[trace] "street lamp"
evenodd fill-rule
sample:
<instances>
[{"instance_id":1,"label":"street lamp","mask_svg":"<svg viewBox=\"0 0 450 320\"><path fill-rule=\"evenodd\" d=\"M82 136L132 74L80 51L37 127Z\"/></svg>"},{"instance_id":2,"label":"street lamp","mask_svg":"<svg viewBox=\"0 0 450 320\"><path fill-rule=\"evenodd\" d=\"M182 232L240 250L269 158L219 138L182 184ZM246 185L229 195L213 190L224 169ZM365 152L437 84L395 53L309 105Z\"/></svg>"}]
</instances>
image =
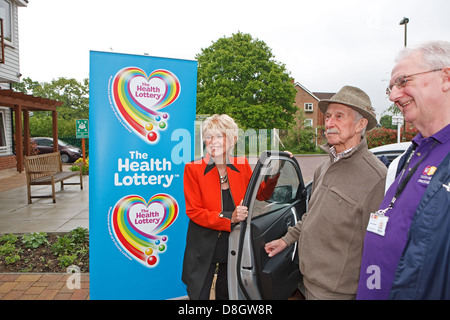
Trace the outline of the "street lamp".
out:
<instances>
[{"instance_id":1,"label":"street lamp","mask_svg":"<svg viewBox=\"0 0 450 320\"><path fill-rule=\"evenodd\" d=\"M405 17L400 21L399 25L403 25L405 26L404 41L404 46L406 49L407 45L407 25L409 22L409 18ZM405 139L406 133L406 123L404 119L403 120L403 139ZM398 132L399 134L400 129L400 127L398 124ZM398 133L398 140L400 139L399 135Z\"/></svg>"},{"instance_id":2,"label":"street lamp","mask_svg":"<svg viewBox=\"0 0 450 320\"><path fill-rule=\"evenodd\" d=\"M400 22L399 25L404 25L405 27L404 43L405 49L407 46L407 25L409 21L409 18L404 17Z\"/></svg>"}]
</instances>

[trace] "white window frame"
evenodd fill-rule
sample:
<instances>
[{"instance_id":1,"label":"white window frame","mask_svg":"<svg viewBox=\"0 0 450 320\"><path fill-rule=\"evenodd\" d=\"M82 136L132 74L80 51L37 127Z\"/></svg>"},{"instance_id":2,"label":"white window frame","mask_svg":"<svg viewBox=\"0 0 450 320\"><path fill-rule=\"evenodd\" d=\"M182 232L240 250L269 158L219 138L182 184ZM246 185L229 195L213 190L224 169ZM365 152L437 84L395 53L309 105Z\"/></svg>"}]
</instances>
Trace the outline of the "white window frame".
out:
<instances>
[{"instance_id":1,"label":"white window frame","mask_svg":"<svg viewBox=\"0 0 450 320\"><path fill-rule=\"evenodd\" d=\"M313 112L313 103L304 103L304 111L307 112Z\"/></svg>"},{"instance_id":2,"label":"white window frame","mask_svg":"<svg viewBox=\"0 0 450 320\"><path fill-rule=\"evenodd\" d=\"M3 20L4 36L4 40L6 44L13 45L14 31L14 21L13 17L14 17L13 13L14 9L13 5L11 1L4 0L0 0L0 1L8 4L9 6L9 18L8 16L8 12L5 12L5 17ZM6 33L6 31L9 27L9 34Z\"/></svg>"},{"instance_id":3,"label":"white window frame","mask_svg":"<svg viewBox=\"0 0 450 320\"><path fill-rule=\"evenodd\" d=\"M307 127L313 127L313 119L307 118L304 120L304 126Z\"/></svg>"},{"instance_id":4,"label":"white window frame","mask_svg":"<svg viewBox=\"0 0 450 320\"><path fill-rule=\"evenodd\" d=\"M6 127L6 122L5 124L6 118L6 114L5 109L0 109L0 116L1 114L0 121L0 130L2 133L4 140L4 145L0 145L0 153L3 153L7 151L8 149L8 143L6 133L7 132ZM0 142L1 144L1 140Z\"/></svg>"}]
</instances>

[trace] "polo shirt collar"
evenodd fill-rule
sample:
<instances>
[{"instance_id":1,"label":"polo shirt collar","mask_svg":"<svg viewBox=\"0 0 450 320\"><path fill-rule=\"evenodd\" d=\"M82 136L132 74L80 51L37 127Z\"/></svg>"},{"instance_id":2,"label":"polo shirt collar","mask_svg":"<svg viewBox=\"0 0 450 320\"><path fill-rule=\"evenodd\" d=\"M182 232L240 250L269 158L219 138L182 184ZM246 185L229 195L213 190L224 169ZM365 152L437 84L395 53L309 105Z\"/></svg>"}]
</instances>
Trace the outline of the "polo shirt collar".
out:
<instances>
[{"instance_id":1,"label":"polo shirt collar","mask_svg":"<svg viewBox=\"0 0 450 320\"><path fill-rule=\"evenodd\" d=\"M445 127L431 136L429 137L443 144L450 140L450 124ZM424 138L420 132L411 140L417 145L419 145Z\"/></svg>"}]
</instances>

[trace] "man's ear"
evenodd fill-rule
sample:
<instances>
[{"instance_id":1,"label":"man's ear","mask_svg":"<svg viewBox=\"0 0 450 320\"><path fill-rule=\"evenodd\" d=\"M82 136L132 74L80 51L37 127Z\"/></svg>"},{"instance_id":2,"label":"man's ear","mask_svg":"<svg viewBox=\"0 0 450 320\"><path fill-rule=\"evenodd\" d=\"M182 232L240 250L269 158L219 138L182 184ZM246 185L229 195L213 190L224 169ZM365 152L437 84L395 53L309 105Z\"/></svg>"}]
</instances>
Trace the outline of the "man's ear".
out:
<instances>
[{"instance_id":1,"label":"man's ear","mask_svg":"<svg viewBox=\"0 0 450 320\"><path fill-rule=\"evenodd\" d=\"M356 132L361 132L367 127L368 123L368 119L364 118L363 118L359 120L358 121L358 122L356 126Z\"/></svg>"},{"instance_id":2,"label":"man's ear","mask_svg":"<svg viewBox=\"0 0 450 320\"><path fill-rule=\"evenodd\" d=\"M450 90L450 67L447 67L442 69L442 75L443 73L442 79L443 91L446 92Z\"/></svg>"}]
</instances>

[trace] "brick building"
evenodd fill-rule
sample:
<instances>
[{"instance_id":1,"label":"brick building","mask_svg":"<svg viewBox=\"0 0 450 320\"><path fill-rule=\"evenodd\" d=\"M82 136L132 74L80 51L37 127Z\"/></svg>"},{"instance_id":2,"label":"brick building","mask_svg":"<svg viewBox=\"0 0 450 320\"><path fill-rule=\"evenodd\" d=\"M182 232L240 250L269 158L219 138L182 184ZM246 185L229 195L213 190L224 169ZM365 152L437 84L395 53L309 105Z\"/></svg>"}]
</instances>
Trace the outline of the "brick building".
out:
<instances>
[{"instance_id":1,"label":"brick building","mask_svg":"<svg viewBox=\"0 0 450 320\"><path fill-rule=\"evenodd\" d=\"M325 118L323 113L319 109L318 104L320 100L326 99L330 99L335 93L316 92L312 92L302 85L297 82L293 84L297 92L295 99L295 105L300 109L298 110L303 110L305 118L306 118L305 122L316 130L317 136L317 143L321 144L325 142L325 136L323 131L325 123Z\"/></svg>"}]
</instances>

